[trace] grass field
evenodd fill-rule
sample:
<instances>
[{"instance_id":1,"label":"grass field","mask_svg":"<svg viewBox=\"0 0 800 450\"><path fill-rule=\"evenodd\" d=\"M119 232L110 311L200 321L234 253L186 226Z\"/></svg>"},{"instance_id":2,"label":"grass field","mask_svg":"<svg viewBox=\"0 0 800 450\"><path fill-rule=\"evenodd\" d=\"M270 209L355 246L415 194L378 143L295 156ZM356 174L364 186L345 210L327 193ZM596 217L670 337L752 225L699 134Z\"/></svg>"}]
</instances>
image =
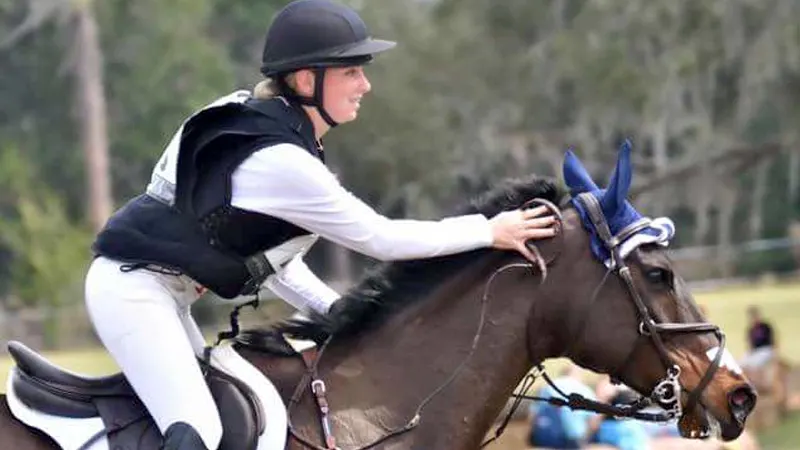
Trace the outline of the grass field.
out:
<instances>
[{"instance_id":1,"label":"grass field","mask_svg":"<svg viewBox=\"0 0 800 450\"><path fill-rule=\"evenodd\" d=\"M800 282L791 284L767 284L756 286L721 289L713 292L699 293L695 295L698 302L706 308L709 320L721 326L728 336L728 346L735 356L741 356L745 350L747 321L746 310L749 305L755 305L760 308L764 317L774 325L779 348L782 355L793 363L800 363L800 345L796 345L800 340Z\"/></svg>"},{"instance_id":2,"label":"grass field","mask_svg":"<svg viewBox=\"0 0 800 450\"><path fill-rule=\"evenodd\" d=\"M760 307L765 318L774 324L781 354L792 363L800 363L800 345L796 345L800 340L800 282L779 284L762 284L743 287L733 287L695 294L697 301L706 308L709 320L721 326L728 336L728 346L735 356L741 356L745 350L746 310L751 305L756 305ZM117 370L113 361L100 349L84 350L46 354L53 362L73 371L94 375L107 374ZM800 414L795 414L782 424L759 435L762 450L781 450L800 449ZM0 392L5 390L5 378L10 364L7 358L0 358L0 371L3 382Z\"/></svg>"},{"instance_id":3,"label":"grass field","mask_svg":"<svg viewBox=\"0 0 800 450\"><path fill-rule=\"evenodd\" d=\"M779 426L765 431L759 435L758 439L761 446L762 450L791 450L800 448L800 414L794 413Z\"/></svg>"}]
</instances>

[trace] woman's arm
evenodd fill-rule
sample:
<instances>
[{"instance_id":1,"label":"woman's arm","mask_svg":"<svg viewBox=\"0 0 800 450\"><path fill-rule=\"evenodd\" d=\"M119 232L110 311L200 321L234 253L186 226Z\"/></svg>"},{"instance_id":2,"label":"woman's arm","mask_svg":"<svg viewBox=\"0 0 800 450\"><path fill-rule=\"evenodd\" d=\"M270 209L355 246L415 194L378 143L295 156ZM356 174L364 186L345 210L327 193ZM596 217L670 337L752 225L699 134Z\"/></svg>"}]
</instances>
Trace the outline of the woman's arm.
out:
<instances>
[{"instance_id":1,"label":"woman's arm","mask_svg":"<svg viewBox=\"0 0 800 450\"><path fill-rule=\"evenodd\" d=\"M479 214L447 218L439 221L397 220L386 218L344 189L332 173L318 160L299 147L289 144L281 144L255 152L238 167L233 176L232 197L233 206L283 219L347 248L380 260L395 260L431 257L456 253L491 246L494 240L490 224L486 217Z\"/></svg>"},{"instance_id":2,"label":"woman's arm","mask_svg":"<svg viewBox=\"0 0 800 450\"><path fill-rule=\"evenodd\" d=\"M301 312L307 312L311 310L324 315L333 303L339 298L339 294L328 286L314 274L302 259L302 255L298 255L278 273L268 277L265 284L270 290Z\"/></svg>"},{"instance_id":3,"label":"woman's arm","mask_svg":"<svg viewBox=\"0 0 800 450\"><path fill-rule=\"evenodd\" d=\"M552 218L537 218L544 210L514 211L500 214L489 220L481 214L452 217L437 221L405 220L393 220L379 214L343 188L333 174L318 160L299 147L288 144L280 144L254 153L239 166L232 176L232 206L280 218L350 249L381 260L394 260L433 257L492 246L505 249L516 249L529 258L533 257L524 245L526 239L553 236ZM315 276L300 258L296 258L284 271L269 278L266 284L276 294L301 311L313 310L324 313L339 296Z\"/></svg>"}]
</instances>

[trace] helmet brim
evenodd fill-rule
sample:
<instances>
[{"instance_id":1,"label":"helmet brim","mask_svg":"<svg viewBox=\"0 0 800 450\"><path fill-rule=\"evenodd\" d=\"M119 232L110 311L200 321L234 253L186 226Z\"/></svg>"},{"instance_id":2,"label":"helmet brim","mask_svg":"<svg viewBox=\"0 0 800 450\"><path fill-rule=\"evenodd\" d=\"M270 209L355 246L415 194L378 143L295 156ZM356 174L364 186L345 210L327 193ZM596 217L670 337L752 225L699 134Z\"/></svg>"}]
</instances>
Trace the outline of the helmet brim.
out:
<instances>
[{"instance_id":1,"label":"helmet brim","mask_svg":"<svg viewBox=\"0 0 800 450\"><path fill-rule=\"evenodd\" d=\"M340 48L328 49L318 53L287 60L277 61L262 65L261 72L268 77L304 68L315 67L342 66L365 63L371 60L372 55L386 51L396 46L396 42L385 40L368 38L354 44L349 44Z\"/></svg>"},{"instance_id":2,"label":"helmet brim","mask_svg":"<svg viewBox=\"0 0 800 450\"><path fill-rule=\"evenodd\" d=\"M344 49L338 54L332 54L331 56L348 58L347 57L372 55L392 49L396 46L396 42L392 41L368 38L348 48Z\"/></svg>"}]
</instances>

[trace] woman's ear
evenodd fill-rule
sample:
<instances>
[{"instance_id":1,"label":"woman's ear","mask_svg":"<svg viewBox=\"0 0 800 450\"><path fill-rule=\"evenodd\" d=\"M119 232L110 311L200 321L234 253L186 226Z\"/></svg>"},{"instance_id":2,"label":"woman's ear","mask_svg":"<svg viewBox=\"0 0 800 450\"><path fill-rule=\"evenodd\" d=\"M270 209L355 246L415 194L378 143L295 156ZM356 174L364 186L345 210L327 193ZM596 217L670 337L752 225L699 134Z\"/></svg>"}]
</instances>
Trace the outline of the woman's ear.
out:
<instances>
[{"instance_id":1,"label":"woman's ear","mask_svg":"<svg viewBox=\"0 0 800 450\"><path fill-rule=\"evenodd\" d=\"M301 96L306 97L312 97L314 94L314 84L315 76L312 70L306 69L300 69L289 76L293 78L293 80L286 80L290 82L290 86Z\"/></svg>"}]
</instances>

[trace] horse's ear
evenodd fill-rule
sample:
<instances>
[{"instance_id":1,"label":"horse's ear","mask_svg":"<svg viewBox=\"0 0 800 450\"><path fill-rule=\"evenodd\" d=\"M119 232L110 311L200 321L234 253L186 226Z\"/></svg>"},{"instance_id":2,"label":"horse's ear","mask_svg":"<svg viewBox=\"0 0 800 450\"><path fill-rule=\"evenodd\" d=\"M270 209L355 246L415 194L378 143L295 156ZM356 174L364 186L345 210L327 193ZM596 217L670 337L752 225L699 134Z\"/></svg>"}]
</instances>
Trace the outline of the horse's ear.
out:
<instances>
[{"instance_id":1,"label":"horse's ear","mask_svg":"<svg viewBox=\"0 0 800 450\"><path fill-rule=\"evenodd\" d=\"M563 173L564 181L573 196L586 192L594 191L599 189L590 176L580 161L570 148L566 153L563 165Z\"/></svg>"},{"instance_id":2,"label":"horse's ear","mask_svg":"<svg viewBox=\"0 0 800 450\"><path fill-rule=\"evenodd\" d=\"M601 201L601 205L604 212L608 217L613 216L616 211L624 204L632 181L632 168L630 159L631 143L627 138L622 145L619 153L616 168L605 193Z\"/></svg>"}]
</instances>

